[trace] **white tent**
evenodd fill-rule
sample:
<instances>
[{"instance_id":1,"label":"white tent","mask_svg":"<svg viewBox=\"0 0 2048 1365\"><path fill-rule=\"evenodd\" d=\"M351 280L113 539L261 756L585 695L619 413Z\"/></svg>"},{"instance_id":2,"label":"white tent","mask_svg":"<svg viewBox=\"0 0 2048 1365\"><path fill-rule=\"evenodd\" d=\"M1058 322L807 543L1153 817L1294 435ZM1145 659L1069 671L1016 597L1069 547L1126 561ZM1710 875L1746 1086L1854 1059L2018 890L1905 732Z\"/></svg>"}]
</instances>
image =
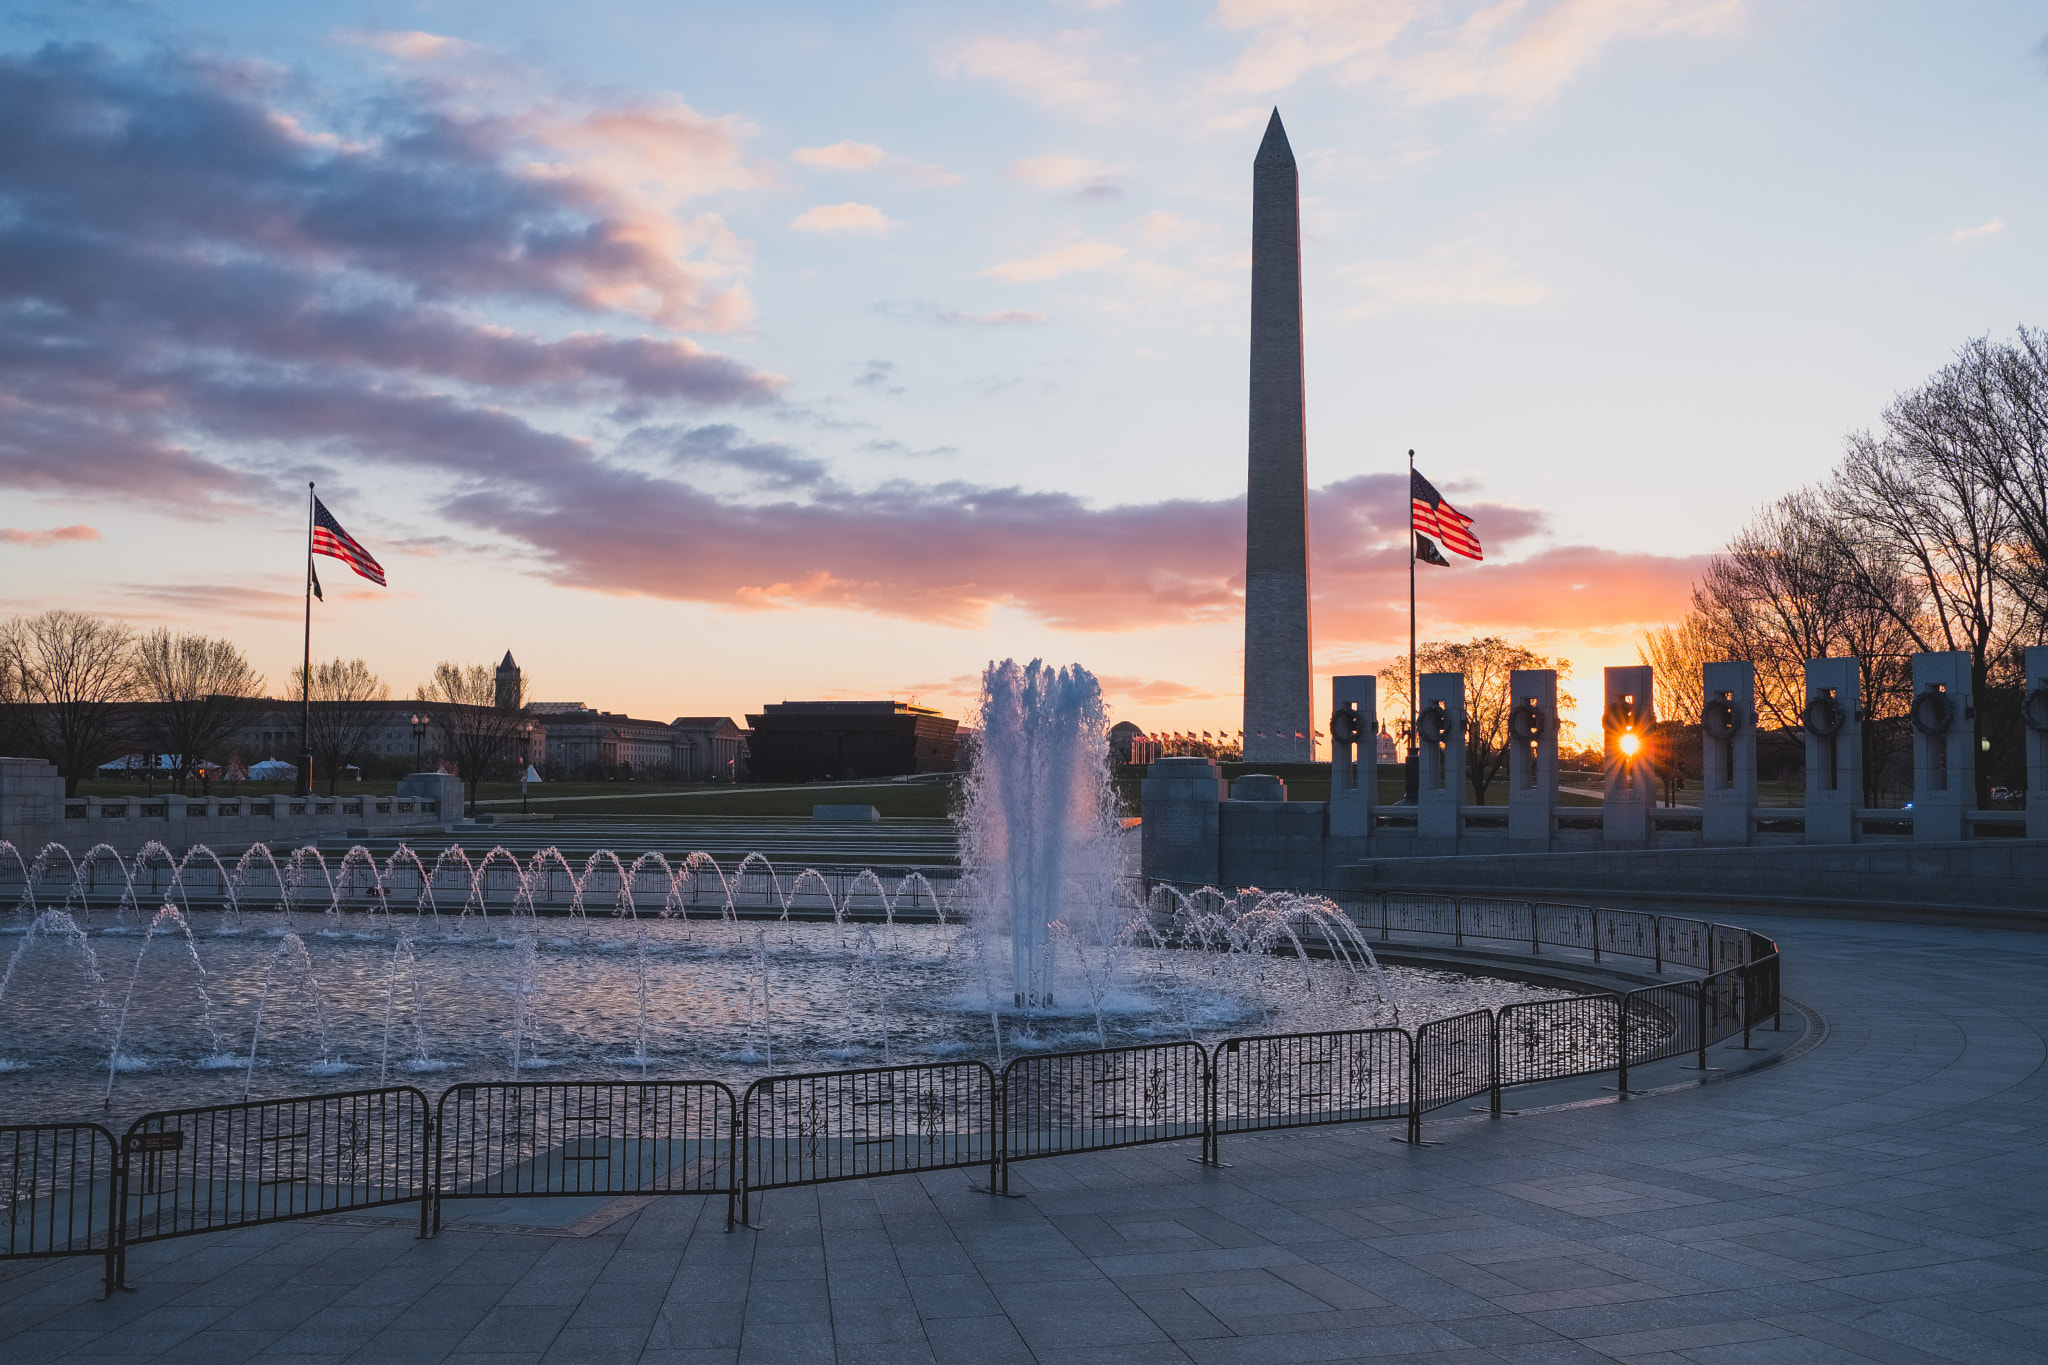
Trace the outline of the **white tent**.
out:
<instances>
[{"instance_id":1,"label":"white tent","mask_svg":"<svg viewBox=\"0 0 2048 1365\"><path fill-rule=\"evenodd\" d=\"M296 765L282 760L270 759L251 766L248 770L249 779L261 781L294 779L297 774Z\"/></svg>"}]
</instances>

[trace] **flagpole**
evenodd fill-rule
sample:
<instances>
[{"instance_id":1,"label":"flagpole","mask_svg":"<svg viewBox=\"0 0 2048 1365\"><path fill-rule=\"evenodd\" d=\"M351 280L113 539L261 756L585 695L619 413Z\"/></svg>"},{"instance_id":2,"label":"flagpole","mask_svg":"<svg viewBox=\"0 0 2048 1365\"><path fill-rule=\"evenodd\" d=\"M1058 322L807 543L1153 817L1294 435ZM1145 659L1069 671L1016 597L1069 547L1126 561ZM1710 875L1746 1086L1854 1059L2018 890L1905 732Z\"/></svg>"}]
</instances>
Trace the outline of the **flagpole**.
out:
<instances>
[{"instance_id":1,"label":"flagpole","mask_svg":"<svg viewBox=\"0 0 2048 1365\"><path fill-rule=\"evenodd\" d=\"M313 572L314 485L309 481L305 570L305 616L301 681L302 699L302 731L295 797L304 798L311 796L310 703L310 624Z\"/></svg>"},{"instance_id":2,"label":"flagpole","mask_svg":"<svg viewBox=\"0 0 2048 1365\"><path fill-rule=\"evenodd\" d=\"M1405 764L1404 784L1406 797L1413 804L1419 804L1419 756L1417 726L1418 714L1417 688L1418 680L1417 645L1416 574L1417 543L1414 522L1414 449L1408 451L1410 474L1408 508L1410 564L1410 672L1408 746Z\"/></svg>"}]
</instances>

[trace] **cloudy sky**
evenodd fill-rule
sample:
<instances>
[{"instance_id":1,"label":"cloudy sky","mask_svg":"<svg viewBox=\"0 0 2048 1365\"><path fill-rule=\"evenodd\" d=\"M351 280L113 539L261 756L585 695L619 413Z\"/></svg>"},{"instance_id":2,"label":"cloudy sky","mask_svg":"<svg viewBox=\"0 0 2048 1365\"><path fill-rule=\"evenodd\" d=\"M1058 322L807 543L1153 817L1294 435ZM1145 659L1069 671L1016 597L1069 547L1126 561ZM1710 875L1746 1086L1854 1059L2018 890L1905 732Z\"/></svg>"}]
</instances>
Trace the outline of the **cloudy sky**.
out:
<instances>
[{"instance_id":1,"label":"cloudy sky","mask_svg":"<svg viewBox=\"0 0 2048 1365\"><path fill-rule=\"evenodd\" d=\"M961 714L982 663L1006 655L1082 662L1109 680L1115 712L1152 728L1233 727L1239 713L1250 158L1277 103L1302 165L1317 672L1369 669L1405 646L1404 451L1478 522L1488 564L1423 571L1424 637L1501 633L1593 669L1632 659L1641 629L1676 616L1695 568L1759 503L1823 473L1851 432L1970 337L2048 321L2048 24L2037 4L1779 0L1232 0L1213 3L699 5L660 1L25 4L0 19L0 611L69 606L232 634L278 686L297 657L305 481L386 566L386 591L325 560L315 651L366 658L403 693L439 659L521 658L540 695L665 719L806 697L911 697Z\"/></svg>"}]
</instances>

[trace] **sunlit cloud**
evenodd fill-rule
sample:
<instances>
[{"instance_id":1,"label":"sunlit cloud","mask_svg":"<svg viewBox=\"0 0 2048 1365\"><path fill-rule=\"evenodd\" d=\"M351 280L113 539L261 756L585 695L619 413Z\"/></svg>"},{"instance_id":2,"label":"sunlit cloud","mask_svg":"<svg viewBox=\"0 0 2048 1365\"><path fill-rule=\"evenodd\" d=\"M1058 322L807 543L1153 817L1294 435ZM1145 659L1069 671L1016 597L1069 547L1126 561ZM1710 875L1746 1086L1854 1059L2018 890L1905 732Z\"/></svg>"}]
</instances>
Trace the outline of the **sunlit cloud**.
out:
<instances>
[{"instance_id":1,"label":"sunlit cloud","mask_svg":"<svg viewBox=\"0 0 2048 1365\"><path fill-rule=\"evenodd\" d=\"M424 62L471 55L479 50L474 43L418 30L403 31L351 30L336 35L342 40L375 50L404 61Z\"/></svg>"},{"instance_id":2,"label":"sunlit cloud","mask_svg":"<svg viewBox=\"0 0 2048 1365\"><path fill-rule=\"evenodd\" d=\"M1354 318L1405 307L1473 305L1519 307L1540 303L1555 292L1522 270L1513 260L1497 250L1470 244L1448 244L1436 247L1423 257L1400 261L1376 261L1343 268L1339 274L1369 295L1366 301L1340 311L1342 316Z\"/></svg>"},{"instance_id":3,"label":"sunlit cloud","mask_svg":"<svg viewBox=\"0 0 2048 1365\"><path fill-rule=\"evenodd\" d=\"M1149 245L1156 246L1174 245L1202 239L1214 233L1215 229L1210 225L1189 220L1164 210L1146 214L1131 224L1131 228Z\"/></svg>"},{"instance_id":4,"label":"sunlit cloud","mask_svg":"<svg viewBox=\"0 0 2048 1365\"><path fill-rule=\"evenodd\" d=\"M1126 168L1085 158L1061 154L1046 154L1011 161L1004 171L1007 178L1043 189L1059 192L1070 192L1087 199L1112 198L1124 192L1119 177Z\"/></svg>"},{"instance_id":5,"label":"sunlit cloud","mask_svg":"<svg viewBox=\"0 0 2048 1365\"><path fill-rule=\"evenodd\" d=\"M977 311L943 307L937 304L923 301L893 302L884 301L875 305L876 310L886 316L907 320L930 322L942 325L999 328L1039 325L1047 321L1046 314L1028 310L1008 309Z\"/></svg>"},{"instance_id":6,"label":"sunlit cloud","mask_svg":"<svg viewBox=\"0 0 2048 1365\"><path fill-rule=\"evenodd\" d=\"M1127 254L1124 248L1110 243L1078 242L1031 258L997 264L978 273L982 276L1008 283L1037 282L1076 272L1098 270L1115 263Z\"/></svg>"},{"instance_id":7,"label":"sunlit cloud","mask_svg":"<svg viewBox=\"0 0 2048 1365\"><path fill-rule=\"evenodd\" d=\"M35 548L45 548L66 542L94 542L102 539L101 533L91 525L76 524L67 526L41 529L0 527L0 544L20 545Z\"/></svg>"},{"instance_id":8,"label":"sunlit cloud","mask_svg":"<svg viewBox=\"0 0 2048 1365\"><path fill-rule=\"evenodd\" d=\"M937 64L941 75L991 81L1036 104L1098 118L1111 116L1123 110L1127 99L1126 72L1130 59L1103 53L1098 34L1085 29L1062 31L1054 42L990 36L968 41L944 54Z\"/></svg>"},{"instance_id":9,"label":"sunlit cloud","mask_svg":"<svg viewBox=\"0 0 2048 1365\"><path fill-rule=\"evenodd\" d=\"M1388 87L1412 105L1464 98L1483 101L1508 110L1527 109L1549 101L1622 42L1660 38L1704 38L1731 32L1745 16L1746 0L1462 0L1445 7L1422 0L1220 0L1213 15L1220 28L1248 35L1247 46L1229 72L1217 81L1218 90L1269 93L1286 89L1313 72L1329 71L1345 84Z\"/></svg>"},{"instance_id":10,"label":"sunlit cloud","mask_svg":"<svg viewBox=\"0 0 2048 1365\"><path fill-rule=\"evenodd\" d=\"M1952 244L1961 244L1995 235L2003 231L2006 225L2002 220L1994 218L1984 223L1970 227L1959 228L1947 234L1946 241Z\"/></svg>"},{"instance_id":11,"label":"sunlit cloud","mask_svg":"<svg viewBox=\"0 0 2048 1365\"><path fill-rule=\"evenodd\" d=\"M898 225L874 206L857 202L846 202L841 204L816 206L799 215L790 225L793 230L816 233L848 233L860 235L884 235Z\"/></svg>"},{"instance_id":12,"label":"sunlit cloud","mask_svg":"<svg viewBox=\"0 0 2048 1365\"><path fill-rule=\"evenodd\" d=\"M893 156L877 145L851 141L844 141L831 145L796 149L789 158L792 163L809 168L857 172L885 169L922 184L948 185L960 183L961 178L939 164L921 164L899 156Z\"/></svg>"}]
</instances>

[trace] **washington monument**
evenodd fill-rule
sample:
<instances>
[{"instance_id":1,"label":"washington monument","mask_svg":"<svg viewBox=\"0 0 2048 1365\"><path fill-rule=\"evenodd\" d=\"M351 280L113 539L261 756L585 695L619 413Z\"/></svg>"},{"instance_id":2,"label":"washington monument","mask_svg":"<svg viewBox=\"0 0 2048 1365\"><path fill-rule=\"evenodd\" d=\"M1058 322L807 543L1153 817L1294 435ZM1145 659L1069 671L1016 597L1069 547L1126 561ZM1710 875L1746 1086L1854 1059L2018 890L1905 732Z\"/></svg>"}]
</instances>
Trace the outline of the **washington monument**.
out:
<instances>
[{"instance_id":1,"label":"washington monument","mask_svg":"<svg viewBox=\"0 0 2048 1365\"><path fill-rule=\"evenodd\" d=\"M1311 646L1306 495L1305 414L1297 167L1276 108L1254 161L1244 685L1243 758L1253 762L1304 762L1312 760Z\"/></svg>"}]
</instances>

